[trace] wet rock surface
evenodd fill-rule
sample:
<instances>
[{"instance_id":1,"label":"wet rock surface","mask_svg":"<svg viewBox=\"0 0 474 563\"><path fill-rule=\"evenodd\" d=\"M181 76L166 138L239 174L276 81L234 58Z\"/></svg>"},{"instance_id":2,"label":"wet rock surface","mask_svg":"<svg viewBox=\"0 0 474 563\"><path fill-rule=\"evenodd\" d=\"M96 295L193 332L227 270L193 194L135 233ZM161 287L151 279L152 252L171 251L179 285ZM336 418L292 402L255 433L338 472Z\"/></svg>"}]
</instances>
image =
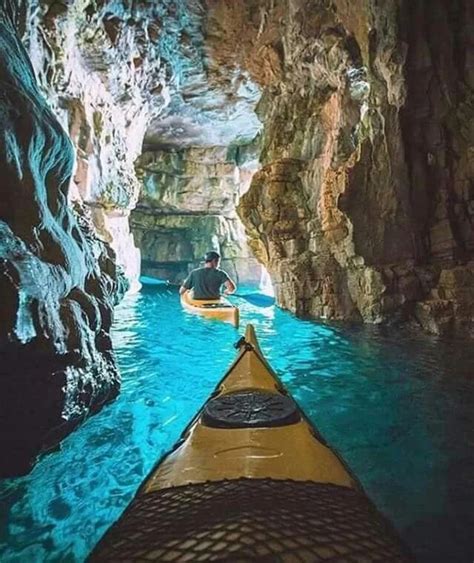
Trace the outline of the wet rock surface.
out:
<instances>
[{"instance_id":1,"label":"wet rock surface","mask_svg":"<svg viewBox=\"0 0 474 563\"><path fill-rule=\"evenodd\" d=\"M426 330L439 335L474 335L473 261L474 257L474 65L472 35L474 16L472 2L341 0L201 0L157 2L6 0L1 4L1 110L0 263L2 380L1 439L24 465L53 434L58 435L117 392L118 379L109 340L112 304L126 288L120 269L136 289L140 258L130 230L130 221L143 258L144 272L177 281L212 247L221 251L230 274L252 282L260 274L250 251L271 271L279 305L301 316L377 323L415 320ZM22 440L12 439L17 424Z\"/></svg>"},{"instance_id":2,"label":"wet rock surface","mask_svg":"<svg viewBox=\"0 0 474 563\"><path fill-rule=\"evenodd\" d=\"M272 72L260 72L263 93L257 109L263 128L262 170L254 176L249 192L243 196L239 209L254 249L272 274L280 304L299 314L332 319L360 318L369 323L417 318L424 328L436 333L473 334L474 324L468 291L452 291L447 299L441 297L444 272L467 270L472 259L473 215L471 155L473 144L470 125L474 117L472 109L472 47L469 36L473 16L471 3L385 2L383 6L371 1L302 2L261 2L259 17L248 18L245 27L220 5L210 11L223 28L245 28L240 41L244 64L257 81L258 68L265 69L261 59L265 46L272 45Z\"/></svg>"},{"instance_id":3,"label":"wet rock surface","mask_svg":"<svg viewBox=\"0 0 474 563\"><path fill-rule=\"evenodd\" d=\"M90 210L96 232L100 238L111 245L118 261L132 285L137 285L140 262L139 251L135 248L129 228L129 216L137 201L140 188L134 169L134 161L140 154L147 123L169 103L166 70L161 61L155 38L161 26L163 6L158 3L154 6L122 2L92 2L88 0L73 2L56 2L32 1L24 2L23 20L25 29L23 37L42 91L74 145L76 158L73 180L68 196L70 200L79 201Z\"/></svg>"},{"instance_id":4,"label":"wet rock surface","mask_svg":"<svg viewBox=\"0 0 474 563\"><path fill-rule=\"evenodd\" d=\"M260 161L264 169L255 182L263 201L273 200L261 178L274 182L266 166L278 165L278 177L292 184L294 161L301 161L295 189L300 191L298 207L308 210L293 238L288 227L284 236L285 253L281 251L278 232L269 234L276 219L267 212L262 222L243 200L241 215L251 236L252 249L273 239L271 255L266 258L282 305L301 315L375 322L413 317L416 303L435 300L440 271L465 266L473 258L472 127L472 45L469 39L474 10L468 0L398 2L297 0L257 0L169 2L30 2L22 3L25 40L40 82L78 149L75 197L90 207L98 234L112 245L130 280L137 279L139 256L129 232L129 214L138 201L140 186L133 165L142 148L169 161L174 153L247 144L263 125ZM171 262L176 271L183 265L181 249L173 259L173 244L151 256L152 238L165 227L166 205L161 211L148 193L139 205L143 217L136 231L147 252L144 264ZM197 173L195 185L191 182L183 193L197 191L172 212L192 215L196 198L207 196ZM188 238L183 217L178 228L175 216L168 238L182 248ZM171 189L183 186L152 171L151 175L172 200ZM204 229L207 239L213 228L222 231L222 223L213 217ZM157 229L144 235L157 209ZM283 211L288 205L280 193L277 207ZM464 308L454 298L452 311ZM186 251L188 265L194 252ZM199 222L194 214L192 232ZM281 170L288 158L289 171Z\"/></svg>"},{"instance_id":5,"label":"wet rock surface","mask_svg":"<svg viewBox=\"0 0 474 563\"><path fill-rule=\"evenodd\" d=\"M0 80L2 84L0 103L0 277L0 452L0 475L7 475L26 471L42 447L54 444L87 414L97 409L118 392L119 378L109 337L113 304L126 289L125 279L118 271L112 251L96 238L85 210L73 210L66 203L74 159L71 142L39 91L28 56L18 37L13 12L3 5L0 11Z\"/></svg>"}]
</instances>

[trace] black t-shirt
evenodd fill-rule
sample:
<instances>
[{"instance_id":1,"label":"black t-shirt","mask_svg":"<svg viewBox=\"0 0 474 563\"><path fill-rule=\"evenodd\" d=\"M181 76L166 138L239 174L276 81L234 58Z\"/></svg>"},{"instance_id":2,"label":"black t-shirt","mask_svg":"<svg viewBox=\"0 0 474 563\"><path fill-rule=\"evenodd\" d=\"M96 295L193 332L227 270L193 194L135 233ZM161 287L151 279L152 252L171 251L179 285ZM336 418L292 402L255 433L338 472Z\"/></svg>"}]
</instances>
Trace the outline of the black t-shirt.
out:
<instances>
[{"instance_id":1,"label":"black t-shirt","mask_svg":"<svg viewBox=\"0 0 474 563\"><path fill-rule=\"evenodd\" d=\"M183 287L189 290L193 288L193 298L198 300L217 299L220 297L220 289L223 283L230 279L225 271L215 268L210 268L202 267L191 272L183 283Z\"/></svg>"}]
</instances>

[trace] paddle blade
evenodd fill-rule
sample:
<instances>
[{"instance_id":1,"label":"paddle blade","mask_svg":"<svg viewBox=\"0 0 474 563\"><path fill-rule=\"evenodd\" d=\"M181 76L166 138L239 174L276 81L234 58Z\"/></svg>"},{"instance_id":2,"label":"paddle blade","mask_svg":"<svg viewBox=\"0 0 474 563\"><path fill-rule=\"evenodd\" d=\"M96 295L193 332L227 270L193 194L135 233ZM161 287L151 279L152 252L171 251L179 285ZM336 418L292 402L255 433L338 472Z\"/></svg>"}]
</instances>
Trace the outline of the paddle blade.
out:
<instances>
[{"instance_id":1,"label":"paddle blade","mask_svg":"<svg viewBox=\"0 0 474 563\"><path fill-rule=\"evenodd\" d=\"M157 285L161 286L165 286L167 285L167 281L162 279L150 277L151 276L140 276L139 281L144 285L157 286Z\"/></svg>"},{"instance_id":2,"label":"paddle blade","mask_svg":"<svg viewBox=\"0 0 474 563\"><path fill-rule=\"evenodd\" d=\"M257 306L264 307L269 307L275 304L275 298L267 295L256 293L248 294L243 295L239 294L232 294L231 297L237 297L243 299L252 304Z\"/></svg>"}]
</instances>

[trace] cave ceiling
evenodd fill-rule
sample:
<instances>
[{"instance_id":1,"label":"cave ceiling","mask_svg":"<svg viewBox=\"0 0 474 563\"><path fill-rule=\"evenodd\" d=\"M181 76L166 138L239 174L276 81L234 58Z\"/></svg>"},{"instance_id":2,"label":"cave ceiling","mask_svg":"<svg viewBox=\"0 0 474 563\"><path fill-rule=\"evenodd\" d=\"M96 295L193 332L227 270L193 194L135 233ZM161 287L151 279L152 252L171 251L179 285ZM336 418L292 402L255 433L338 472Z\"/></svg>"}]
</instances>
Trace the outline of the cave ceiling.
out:
<instances>
[{"instance_id":1,"label":"cave ceiling","mask_svg":"<svg viewBox=\"0 0 474 563\"><path fill-rule=\"evenodd\" d=\"M156 47L160 53L161 63L165 66L167 75L165 99L166 103L161 112L150 121L143 144L146 149L168 149L195 146L226 146L232 144L246 144L256 136L261 126L254 110L261 93L260 87L233 57L224 62L216 60L215 54L218 49L219 38L227 33L219 21L212 17L212 7L200 0L189 0L185 2L161 2L153 7L154 25L161 27Z\"/></svg>"}]
</instances>

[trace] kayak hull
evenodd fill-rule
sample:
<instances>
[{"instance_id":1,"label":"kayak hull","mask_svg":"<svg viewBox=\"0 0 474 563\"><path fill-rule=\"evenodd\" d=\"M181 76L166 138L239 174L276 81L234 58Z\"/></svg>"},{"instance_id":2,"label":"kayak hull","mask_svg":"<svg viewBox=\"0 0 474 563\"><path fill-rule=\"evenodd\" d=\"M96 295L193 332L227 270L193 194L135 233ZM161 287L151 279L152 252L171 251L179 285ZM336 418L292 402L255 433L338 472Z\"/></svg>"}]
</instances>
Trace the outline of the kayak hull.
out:
<instances>
[{"instance_id":1,"label":"kayak hull","mask_svg":"<svg viewBox=\"0 0 474 563\"><path fill-rule=\"evenodd\" d=\"M210 319L214 319L230 323L235 327L239 327L239 309L233 305L226 299L223 297L217 300L196 300L192 298L189 291L188 291L181 295L181 304L185 310L191 313L200 315Z\"/></svg>"},{"instance_id":2,"label":"kayak hull","mask_svg":"<svg viewBox=\"0 0 474 563\"><path fill-rule=\"evenodd\" d=\"M327 559L341 561L413 561L412 557L401 543L390 524L379 514L343 461L326 443L286 391L261 352L253 328L249 325L236 358L210 398L185 430L175 448L159 461L120 520L107 533L90 556L93 561L139 560L174 561L319 561Z\"/></svg>"}]
</instances>

